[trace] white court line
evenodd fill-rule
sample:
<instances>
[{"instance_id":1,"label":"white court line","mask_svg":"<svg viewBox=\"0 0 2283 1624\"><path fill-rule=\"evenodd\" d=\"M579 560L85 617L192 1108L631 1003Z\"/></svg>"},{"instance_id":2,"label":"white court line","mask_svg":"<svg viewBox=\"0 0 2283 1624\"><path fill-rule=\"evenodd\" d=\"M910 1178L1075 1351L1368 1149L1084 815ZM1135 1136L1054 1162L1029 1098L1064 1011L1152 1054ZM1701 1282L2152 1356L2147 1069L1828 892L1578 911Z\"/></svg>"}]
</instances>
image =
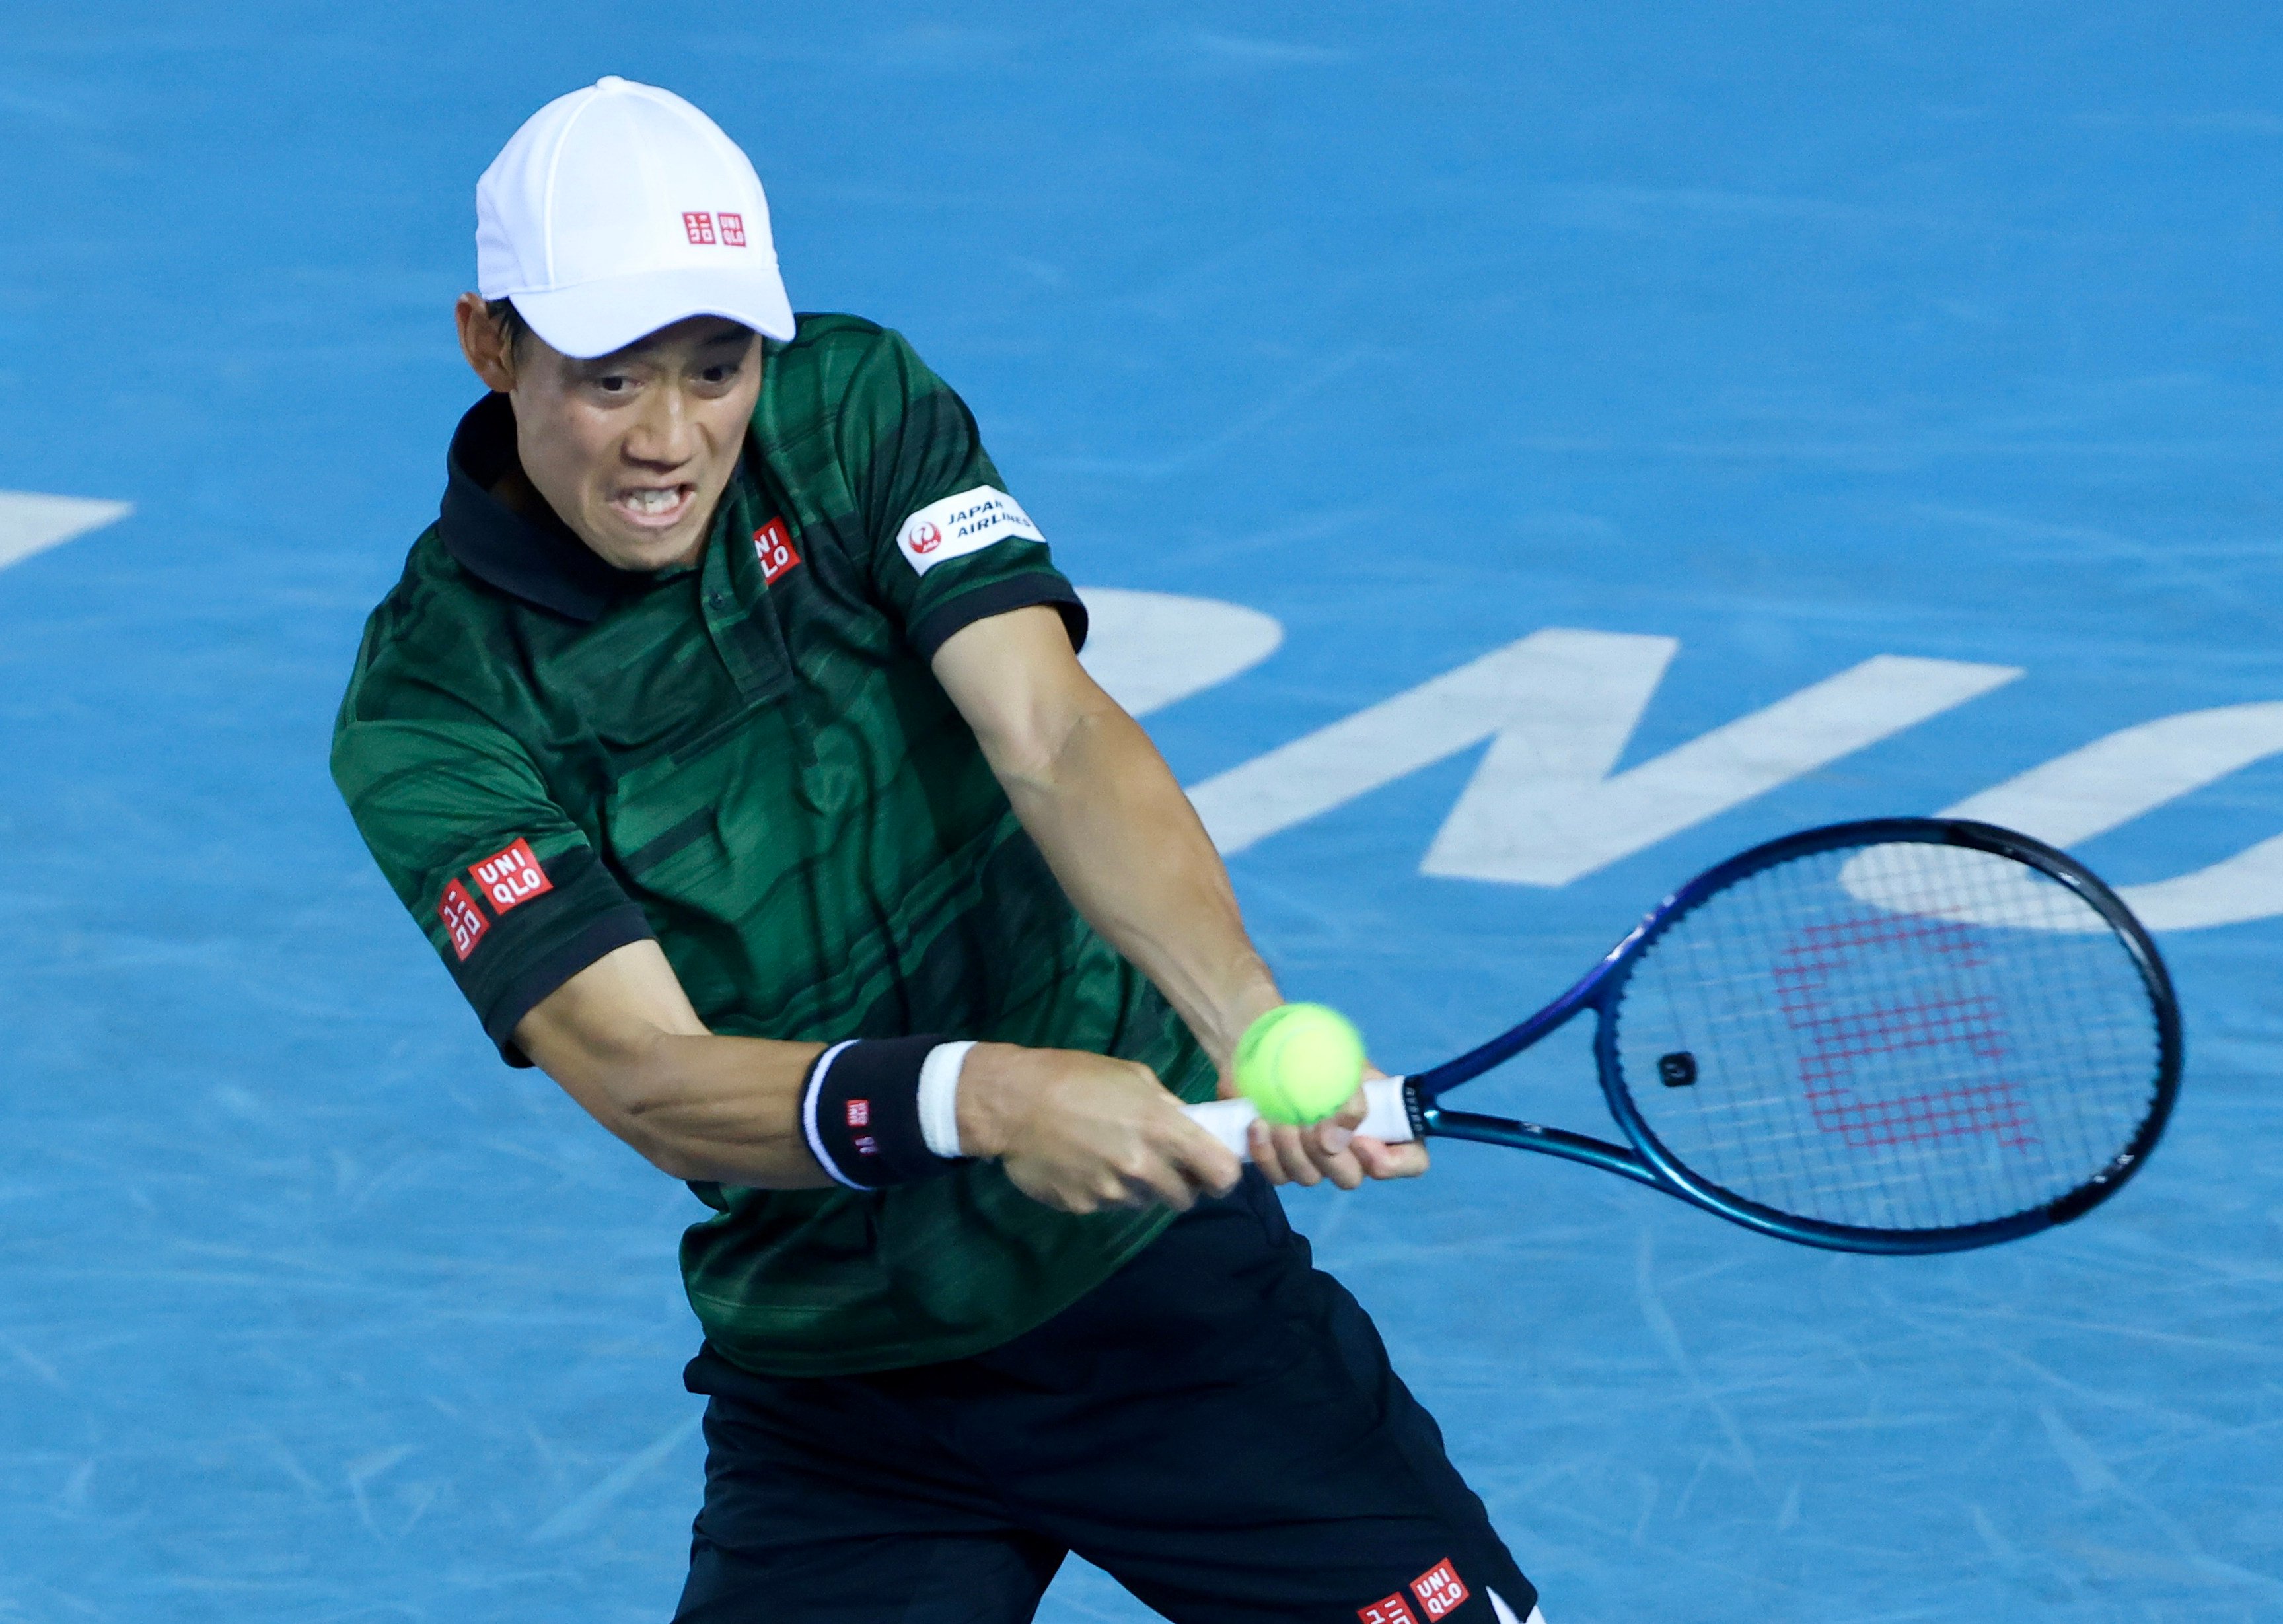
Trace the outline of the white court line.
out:
<instances>
[{"instance_id":1,"label":"white court line","mask_svg":"<svg viewBox=\"0 0 2283 1624\"><path fill-rule=\"evenodd\" d=\"M123 517L133 510L129 502L16 492L0 491L0 570Z\"/></svg>"}]
</instances>

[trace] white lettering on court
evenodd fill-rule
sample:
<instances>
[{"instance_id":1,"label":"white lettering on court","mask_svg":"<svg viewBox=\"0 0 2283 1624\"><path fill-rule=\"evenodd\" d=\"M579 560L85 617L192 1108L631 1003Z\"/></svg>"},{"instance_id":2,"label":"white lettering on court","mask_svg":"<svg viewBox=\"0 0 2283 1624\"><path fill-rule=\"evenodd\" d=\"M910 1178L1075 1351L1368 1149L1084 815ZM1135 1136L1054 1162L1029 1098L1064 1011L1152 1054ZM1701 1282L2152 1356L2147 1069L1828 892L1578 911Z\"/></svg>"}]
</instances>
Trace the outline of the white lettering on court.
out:
<instances>
[{"instance_id":1,"label":"white lettering on court","mask_svg":"<svg viewBox=\"0 0 2283 1624\"><path fill-rule=\"evenodd\" d=\"M96 529L116 521L132 511L131 504L118 501L17 492L0 492L0 569Z\"/></svg>"},{"instance_id":2,"label":"white lettering on court","mask_svg":"<svg viewBox=\"0 0 2283 1624\"><path fill-rule=\"evenodd\" d=\"M1489 739L1492 748L1429 847L1423 872L1541 887L1562 884L2012 680L2015 668L1881 656L1620 774L1612 772L1678 645L1670 638L1546 630L1197 785L1189 793L1222 851L1234 853ZM2181 713L2125 728L1948 807L1942 815L1988 820L2068 847L2105 834L2283 750L2283 702L2260 702ZM1282 641L1274 619L1235 602L1090 587L1083 594L1095 622L1084 664L1131 713L1148 714L1234 677L1266 658ZM2203 868L2164 881L2119 889L2150 929L2174 932L2283 915L2283 834ZM1872 868L1849 869L1847 882L1882 906L1891 888ZM2022 909L2002 907L2006 922L2022 923Z\"/></svg>"},{"instance_id":3,"label":"white lettering on court","mask_svg":"<svg viewBox=\"0 0 2283 1624\"><path fill-rule=\"evenodd\" d=\"M1281 623L1260 611L1225 601L1155 592L1087 587L1079 592L1091 622L1081 662L1094 680L1134 717L1144 716L1230 679L1267 658L1283 641Z\"/></svg>"},{"instance_id":4,"label":"white lettering on court","mask_svg":"<svg viewBox=\"0 0 2283 1624\"><path fill-rule=\"evenodd\" d=\"M1422 871L1434 874L1545 886L1564 884L2002 685L2022 674L2014 667L1882 655L1622 773L1612 771L1678 645L1669 638L1549 628L1197 785L1190 796L1220 850L1233 853L1488 739L1492 749L1430 847Z\"/></svg>"},{"instance_id":5,"label":"white lettering on court","mask_svg":"<svg viewBox=\"0 0 2283 1624\"><path fill-rule=\"evenodd\" d=\"M2266 758L2283 753L2283 703L2260 702L2178 713L2120 730L1955 804L1942 814L1997 823L2063 847L2092 839ZM2151 930L2179 930L2252 921L2283 913L2283 835L2276 835L2202 869L2166 881L2119 888L2122 897Z\"/></svg>"}]
</instances>

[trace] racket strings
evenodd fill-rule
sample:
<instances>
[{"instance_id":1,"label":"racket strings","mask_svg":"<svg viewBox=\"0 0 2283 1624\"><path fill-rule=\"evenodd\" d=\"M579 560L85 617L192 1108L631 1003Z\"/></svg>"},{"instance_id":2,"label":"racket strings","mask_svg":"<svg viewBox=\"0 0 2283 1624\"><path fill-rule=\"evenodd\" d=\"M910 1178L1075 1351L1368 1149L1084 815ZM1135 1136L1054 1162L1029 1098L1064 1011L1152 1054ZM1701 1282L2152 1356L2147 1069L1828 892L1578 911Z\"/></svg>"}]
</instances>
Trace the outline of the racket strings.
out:
<instances>
[{"instance_id":1,"label":"racket strings","mask_svg":"<svg viewBox=\"0 0 2283 1624\"><path fill-rule=\"evenodd\" d=\"M2159 1016L2136 960L2099 911L2070 888L2024 863L1968 847L1899 843L1806 855L1751 874L1669 923L1632 969L1613 1016L1622 1082L1650 1131L1674 1157L1701 1177L1762 1205L1817 1222L1890 1230L1939 1229L1990 1221L2048 1205L2100 1174L2131 1140L2154 1099L2160 1057Z\"/></svg>"}]
</instances>

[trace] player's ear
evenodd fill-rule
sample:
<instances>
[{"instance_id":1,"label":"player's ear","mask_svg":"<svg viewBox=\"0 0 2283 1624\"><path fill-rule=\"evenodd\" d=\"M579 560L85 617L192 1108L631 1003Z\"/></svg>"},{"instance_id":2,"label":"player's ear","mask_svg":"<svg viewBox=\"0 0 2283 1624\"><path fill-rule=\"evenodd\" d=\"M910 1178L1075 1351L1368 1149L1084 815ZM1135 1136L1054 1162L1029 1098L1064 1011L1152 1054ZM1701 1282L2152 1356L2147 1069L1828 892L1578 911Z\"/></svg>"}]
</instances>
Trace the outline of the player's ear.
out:
<instances>
[{"instance_id":1,"label":"player's ear","mask_svg":"<svg viewBox=\"0 0 2283 1624\"><path fill-rule=\"evenodd\" d=\"M456 301L455 314L463 353L473 370L491 390L510 392L515 385L515 338L508 324L495 315L487 301L475 292L464 292Z\"/></svg>"}]
</instances>

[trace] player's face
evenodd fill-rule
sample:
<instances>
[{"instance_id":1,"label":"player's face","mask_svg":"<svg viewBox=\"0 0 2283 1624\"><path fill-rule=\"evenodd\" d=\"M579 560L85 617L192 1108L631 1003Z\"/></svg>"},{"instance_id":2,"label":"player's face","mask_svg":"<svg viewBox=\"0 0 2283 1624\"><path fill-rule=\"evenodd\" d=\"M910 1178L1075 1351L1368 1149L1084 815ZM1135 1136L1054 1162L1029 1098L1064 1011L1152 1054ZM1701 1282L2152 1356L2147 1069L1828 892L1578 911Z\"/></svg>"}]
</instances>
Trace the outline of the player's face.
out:
<instances>
[{"instance_id":1,"label":"player's face","mask_svg":"<svg viewBox=\"0 0 2283 1624\"><path fill-rule=\"evenodd\" d=\"M759 334L719 317L701 316L678 322L607 356L586 361L567 358L529 333L511 358L512 388L519 455L526 476L551 508L594 552L619 568L643 571L696 561L705 541L715 506L735 470L759 391L762 361Z\"/></svg>"}]
</instances>

